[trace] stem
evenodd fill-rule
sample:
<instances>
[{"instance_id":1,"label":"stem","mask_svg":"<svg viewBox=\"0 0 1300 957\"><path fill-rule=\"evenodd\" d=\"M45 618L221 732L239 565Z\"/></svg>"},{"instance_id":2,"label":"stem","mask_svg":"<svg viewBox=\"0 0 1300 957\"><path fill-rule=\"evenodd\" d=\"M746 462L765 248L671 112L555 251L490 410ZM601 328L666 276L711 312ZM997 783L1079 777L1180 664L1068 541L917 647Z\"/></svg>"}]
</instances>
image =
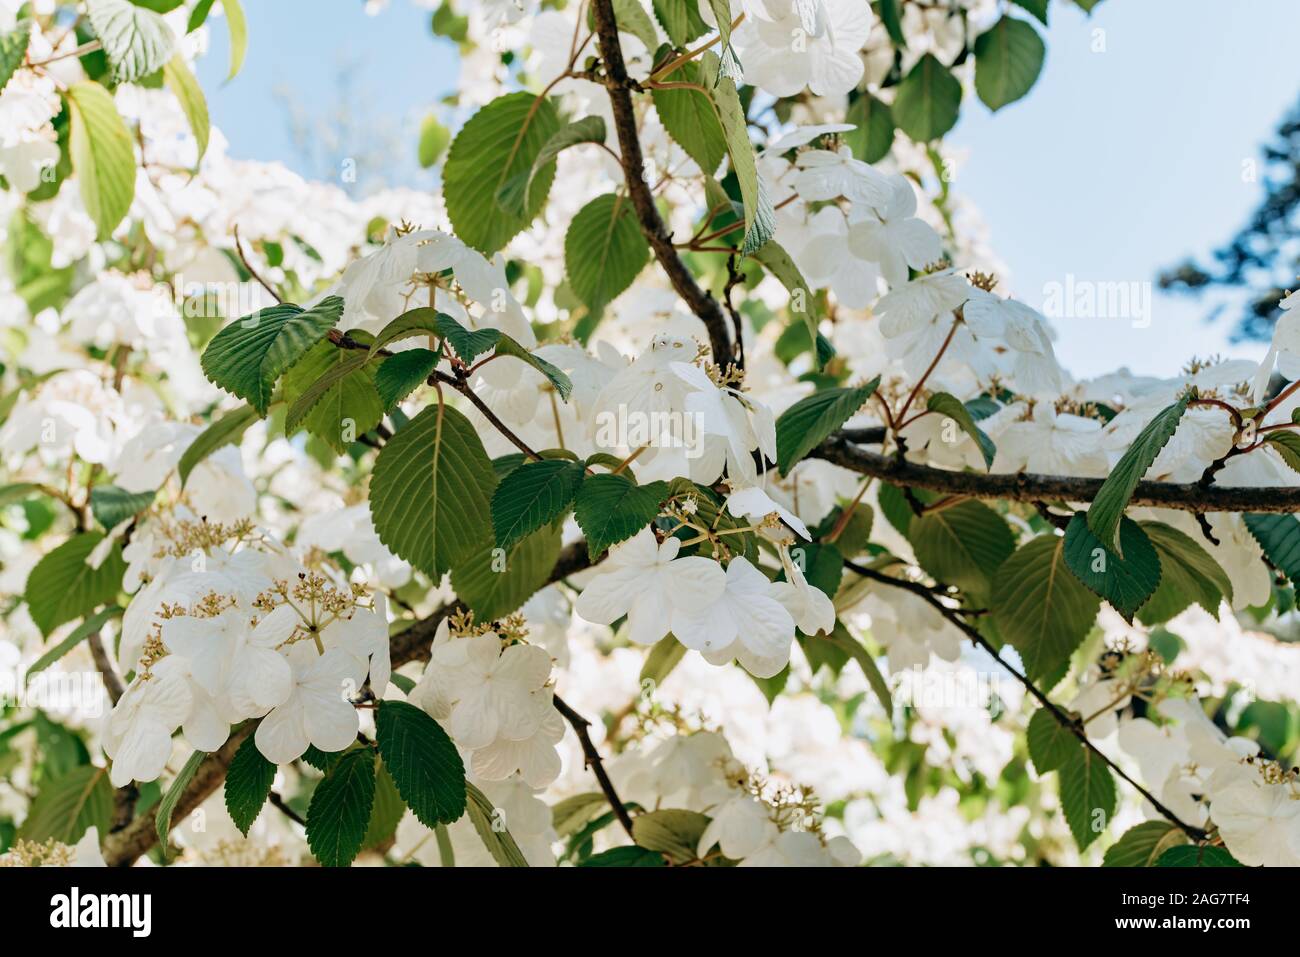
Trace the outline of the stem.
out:
<instances>
[{"instance_id":1,"label":"stem","mask_svg":"<svg viewBox=\"0 0 1300 957\"><path fill-rule=\"evenodd\" d=\"M575 711L557 695L553 697L554 706L573 728L579 739L584 755L585 766L590 767L596 777L601 789L622 826L629 837L633 837L632 818L618 795L605 769L600 755L590 738L588 730L590 721Z\"/></svg>"}]
</instances>

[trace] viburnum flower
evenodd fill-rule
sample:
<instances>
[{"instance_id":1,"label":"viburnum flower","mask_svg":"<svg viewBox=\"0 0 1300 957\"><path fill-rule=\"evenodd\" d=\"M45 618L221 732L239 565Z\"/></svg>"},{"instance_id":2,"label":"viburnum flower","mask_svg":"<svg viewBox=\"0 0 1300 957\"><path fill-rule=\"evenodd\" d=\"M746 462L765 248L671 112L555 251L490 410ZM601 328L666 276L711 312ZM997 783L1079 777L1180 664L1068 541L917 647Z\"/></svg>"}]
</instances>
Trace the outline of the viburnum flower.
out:
<instances>
[{"instance_id":1,"label":"viburnum flower","mask_svg":"<svg viewBox=\"0 0 1300 957\"><path fill-rule=\"evenodd\" d=\"M795 96L806 87L816 96L833 96L846 93L855 87L862 75L864 67L859 52L870 33L873 19L870 5L852 0L753 0L745 5L753 12L733 33L746 81L778 97Z\"/></svg>"},{"instance_id":2,"label":"viburnum flower","mask_svg":"<svg viewBox=\"0 0 1300 957\"><path fill-rule=\"evenodd\" d=\"M293 673L289 695L262 719L254 733L257 749L273 764L286 764L298 758L312 745L325 753L343 750L354 740L359 729L358 715L347 697L359 690L366 673L356 658L339 648L330 648L320 655L311 642L302 641L289 645L286 654Z\"/></svg>"},{"instance_id":3,"label":"viburnum flower","mask_svg":"<svg viewBox=\"0 0 1300 957\"><path fill-rule=\"evenodd\" d=\"M778 548L787 581L772 583L773 594L785 607L800 631L809 636L814 636L820 633L829 634L834 628L836 617L834 603L823 591L807 581L799 562L793 559L788 547L782 543Z\"/></svg>"},{"instance_id":4,"label":"viburnum flower","mask_svg":"<svg viewBox=\"0 0 1300 957\"><path fill-rule=\"evenodd\" d=\"M721 597L727 585L727 575L716 561L701 557L677 557L682 542L674 536L657 545L654 533L647 527L630 539L612 548L599 573L586 585L575 604L576 613L592 623L609 625L626 615L628 622L628 638L636 644L651 645L667 635L671 627L670 620L675 613L700 613Z\"/></svg>"},{"instance_id":5,"label":"viburnum flower","mask_svg":"<svg viewBox=\"0 0 1300 957\"><path fill-rule=\"evenodd\" d=\"M292 674L287 659L274 649L288 636L263 627L254 628L250 622L250 610L231 607L212 617L178 616L163 621L161 631L162 641L169 651L188 660L192 679L213 699L215 707L227 725L264 713L285 700L291 690Z\"/></svg>"},{"instance_id":6,"label":"viburnum flower","mask_svg":"<svg viewBox=\"0 0 1300 957\"><path fill-rule=\"evenodd\" d=\"M963 317L976 336L984 340L995 340L1007 350L1006 370L1019 393L1025 395L1059 396L1063 385L1062 373L1056 360L1046 320L1035 310L1013 299L1003 299L979 289L973 289L970 300L962 307Z\"/></svg>"},{"instance_id":7,"label":"viburnum flower","mask_svg":"<svg viewBox=\"0 0 1300 957\"><path fill-rule=\"evenodd\" d=\"M758 658L788 657L790 645L794 638L794 621L784 605L774 595L781 591L743 556L737 554L728 564L724 591L716 600L702 610L690 610L680 607L674 608L671 618L671 631L684 646L697 651L719 653L738 640L747 651Z\"/></svg>"},{"instance_id":8,"label":"viburnum flower","mask_svg":"<svg viewBox=\"0 0 1300 957\"><path fill-rule=\"evenodd\" d=\"M775 514L800 536L809 541L812 537L805 523L795 514L772 498L761 484L754 484L745 486L732 485L726 496L726 508L733 515L747 518L754 522L762 522L767 516Z\"/></svg>"},{"instance_id":9,"label":"viburnum flower","mask_svg":"<svg viewBox=\"0 0 1300 957\"><path fill-rule=\"evenodd\" d=\"M166 657L136 675L106 719L103 730L104 751L112 761L110 780L114 787L122 787L134 780L151 782L160 776L172 751L172 735L191 713L193 702L186 662L177 657Z\"/></svg>"},{"instance_id":10,"label":"viburnum flower","mask_svg":"<svg viewBox=\"0 0 1300 957\"><path fill-rule=\"evenodd\" d=\"M1235 784L1214 795L1211 806L1211 815L1228 848L1239 861L1250 866L1275 866L1292 867L1300 865L1300 801L1297 797L1294 783L1268 783L1259 778Z\"/></svg>"},{"instance_id":11,"label":"viburnum flower","mask_svg":"<svg viewBox=\"0 0 1300 957\"><path fill-rule=\"evenodd\" d=\"M915 190L910 180L898 173L887 177L887 193L883 202L873 203L868 209L856 203L848 228L848 248L860 259L879 264L885 278L893 288L905 284L909 277L908 267L919 270L939 260L942 255L942 243L939 236L931 226L916 217L917 206Z\"/></svg>"},{"instance_id":12,"label":"viburnum flower","mask_svg":"<svg viewBox=\"0 0 1300 957\"><path fill-rule=\"evenodd\" d=\"M517 740L499 737L487 746L473 750L470 762L473 773L484 780L499 781L516 774L531 787L546 788L559 777L562 765L556 746L564 737L565 727L563 720L553 704L553 694L549 691L533 692L531 704L542 714L537 730L527 737Z\"/></svg>"},{"instance_id":13,"label":"viburnum flower","mask_svg":"<svg viewBox=\"0 0 1300 957\"><path fill-rule=\"evenodd\" d=\"M702 859L716 843L726 858L738 861L747 858L778 839L779 831L765 805L747 793L738 793L717 807L710 809L711 820L701 836L697 849L697 855Z\"/></svg>"},{"instance_id":14,"label":"viburnum flower","mask_svg":"<svg viewBox=\"0 0 1300 957\"><path fill-rule=\"evenodd\" d=\"M694 389L685 396L685 410L699 417L703 433L701 461L691 463L692 479L709 485L720 477L725 467L728 476L738 481L753 483L759 479L753 453L757 451L770 462L776 460L775 418L770 408L736 389L717 385L704 370L692 364L676 362L672 366L673 371Z\"/></svg>"},{"instance_id":15,"label":"viburnum flower","mask_svg":"<svg viewBox=\"0 0 1300 957\"><path fill-rule=\"evenodd\" d=\"M794 180L794 188L801 199L808 202L834 201L841 198L849 200L856 207L859 203L869 208L884 207L891 201L894 185L889 175L854 157L849 147L840 147L837 151L815 149L801 152L795 161L799 171Z\"/></svg>"}]
</instances>

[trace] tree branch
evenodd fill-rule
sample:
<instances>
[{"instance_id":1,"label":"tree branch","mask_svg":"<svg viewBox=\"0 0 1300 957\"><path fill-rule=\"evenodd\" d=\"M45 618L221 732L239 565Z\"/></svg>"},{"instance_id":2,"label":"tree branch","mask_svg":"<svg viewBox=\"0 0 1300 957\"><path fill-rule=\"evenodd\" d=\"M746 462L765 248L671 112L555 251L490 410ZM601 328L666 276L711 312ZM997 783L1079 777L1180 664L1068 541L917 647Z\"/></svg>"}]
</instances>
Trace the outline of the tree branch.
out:
<instances>
[{"instance_id":1,"label":"tree branch","mask_svg":"<svg viewBox=\"0 0 1300 957\"><path fill-rule=\"evenodd\" d=\"M585 766L592 769L604 794L620 823L630 838L634 837L631 817L616 790L604 767L600 754L592 742L588 731L590 721L575 711L557 695L553 697L554 706L573 728L578 737L583 751Z\"/></svg>"},{"instance_id":2,"label":"tree branch","mask_svg":"<svg viewBox=\"0 0 1300 957\"><path fill-rule=\"evenodd\" d=\"M1013 500L1033 503L1048 500L1091 502L1104 484L1104 479L1044 475L1029 473L996 473L960 472L934 468L880 455L855 446L841 435L833 436L810 454L861 474L879 478L892 484L976 498ZM1202 486L1197 483L1174 483L1143 481L1138 484L1129 503L1134 506L1151 506L1195 512L1300 512L1300 485L1280 487Z\"/></svg>"},{"instance_id":3,"label":"tree branch","mask_svg":"<svg viewBox=\"0 0 1300 957\"><path fill-rule=\"evenodd\" d=\"M727 329L726 319L717 300L700 286L679 256L656 206L654 197L644 178L644 166L635 113L629 89L633 83L628 76L620 45L612 0L593 0L592 10L598 45L605 72L604 82L610 99L628 193L644 234L675 290L707 328L714 362L721 366L733 361L733 352Z\"/></svg>"},{"instance_id":4,"label":"tree branch","mask_svg":"<svg viewBox=\"0 0 1300 957\"><path fill-rule=\"evenodd\" d=\"M958 611L945 604L924 585L896 578L846 560L845 566L860 576L909 591L925 601L976 645L986 652L1047 710L1060 725L1072 734L1119 777L1130 785L1164 817L1194 840L1205 840L1207 836L1203 829L1187 824L1145 788L1134 780L1088 738L1082 721L1057 705L1026 676L1002 659L997 649L977 630L960 617Z\"/></svg>"}]
</instances>

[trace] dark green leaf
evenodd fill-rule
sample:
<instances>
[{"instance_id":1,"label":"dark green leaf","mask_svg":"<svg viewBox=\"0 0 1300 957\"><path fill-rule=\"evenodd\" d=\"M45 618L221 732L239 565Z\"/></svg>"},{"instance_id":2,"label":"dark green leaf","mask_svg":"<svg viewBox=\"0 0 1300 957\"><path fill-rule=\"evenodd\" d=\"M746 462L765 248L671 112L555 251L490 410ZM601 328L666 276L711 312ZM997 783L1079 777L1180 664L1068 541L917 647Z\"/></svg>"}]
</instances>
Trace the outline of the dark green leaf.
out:
<instances>
[{"instance_id":1,"label":"dark green leaf","mask_svg":"<svg viewBox=\"0 0 1300 957\"><path fill-rule=\"evenodd\" d=\"M571 290L594 312L598 312L630 286L649 260L650 250L630 200L616 193L609 193L594 198L574 216L565 235L565 268Z\"/></svg>"},{"instance_id":2,"label":"dark green leaf","mask_svg":"<svg viewBox=\"0 0 1300 957\"><path fill-rule=\"evenodd\" d=\"M422 710L406 702L382 701L376 712L376 739L383 759L403 799L422 823L431 828L440 823L449 824L464 814L467 799L464 766L456 747L438 724Z\"/></svg>"},{"instance_id":3,"label":"dark green leaf","mask_svg":"<svg viewBox=\"0 0 1300 957\"><path fill-rule=\"evenodd\" d=\"M1077 736L1065 726L1046 708L1038 708L1031 717L1027 730L1027 742L1030 757L1038 773L1042 775L1062 768L1083 746Z\"/></svg>"},{"instance_id":4,"label":"dark green leaf","mask_svg":"<svg viewBox=\"0 0 1300 957\"><path fill-rule=\"evenodd\" d=\"M946 392L939 392L930 396L927 402L927 409L939 415L950 419L975 441L986 464L986 468L991 466L996 454L996 447L990 438L977 425L969 409L958 399Z\"/></svg>"},{"instance_id":5,"label":"dark green leaf","mask_svg":"<svg viewBox=\"0 0 1300 957\"><path fill-rule=\"evenodd\" d=\"M1005 15L989 30L977 37L974 46L976 58L975 86L980 99L994 111L1027 95L1036 81L1042 68L1046 50L1042 39L1029 23Z\"/></svg>"},{"instance_id":6,"label":"dark green leaf","mask_svg":"<svg viewBox=\"0 0 1300 957\"><path fill-rule=\"evenodd\" d=\"M776 437L779 468L783 476L861 409L875 391L880 381L877 377L863 386L822 390L797 402L783 413L776 422Z\"/></svg>"},{"instance_id":7,"label":"dark green leaf","mask_svg":"<svg viewBox=\"0 0 1300 957\"><path fill-rule=\"evenodd\" d=\"M1124 542L1125 554L1123 558L1108 550L1092 532L1082 514L1077 512L1068 525L1065 536L1065 558L1067 566L1086 587L1108 602L1130 623L1137 611L1157 589L1161 576L1161 565L1156 549L1140 525L1124 517L1119 526L1119 535Z\"/></svg>"},{"instance_id":8,"label":"dark green leaf","mask_svg":"<svg viewBox=\"0 0 1300 957\"><path fill-rule=\"evenodd\" d=\"M962 93L961 84L932 53L926 53L913 67L898 87L892 106L892 115L895 123L916 143L927 143L944 136L957 122Z\"/></svg>"},{"instance_id":9,"label":"dark green leaf","mask_svg":"<svg viewBox=\"0 0 1300 957\"><path fill-rule=\"evenodd\" d=\"M660 506L669 494L669 486L663 482L656 482L640 487L623 474L610 474L592 475L585 480L577 496L575 516L587 539L588 554L597 559L608 548L630 538L653 521L658 514Z\"/></svg>"},{"instance_id":10,"label":"dark green leaf","mask_svg":"<svg viewBox=\"0 0 1300 957\"><path fill-rule=\"evenodd\" d=\"M529 534L564 515L577 494L583 479L584 469L581 464L558 459L528 462L513 471L498 485L492 499L492 518L497 546L508 549Z\"/></svg>"},{"instance_id":11,"label":"dark green leaf","mask_svg":"<svg viewBox=\"0 0 1300 957\"><path fill-rule=\"evenodd\" d=\"M149 507L156 495L156 491L129 492L115 485L100 485L92 488L90 498L92 513L96 521L106 529L112 529L122 522L135 516Z\"/></svg>"},{"instance_id":12,"label":"dark green leaf","mask_svg":"<svg viewBox=\"0 0 1300 957\"><path fill-rule=\"evenodd\" d=\"M105 559L98 568L91 568L85 560L104 537L100 532L85 532L73 536L43 557L29 574L24 596L33 620L46 636L63 623L87 616L116 597L126 570L119 543L114 543Z\"/></svg>"},{"instance_id":13,"label":"dark green leaf","mask_svg":"<svg viewBox=\"0 0 1300 957\"><path fill-rule=\"evenodd\" d=\"M343 754L313 792L306 817L306 837L312 853L324 867L349 866L360 851L367 830L375 795L375 754L369 747L355 747Z\"/></svg>"},{"instance_id":14,"label":"dark green leaf","mask_svg":"<svg viewBox=\"0 0 1300 957\"><path fill-rule=\"evenodd\" d=\"M1145 821L1129 829L1106 851L1102 867L1150 867L1155 865L1169 849L1187 844L1189 839L1180 828L1165 820Z\"/></svg>"},{"instance_id":15,"label":"dark green leaf","mask_svg":"<svg viewBox=\"0 0 1300 957\"><path fill-rule=\"evenodd\" d=\"M247 429L258 419L258 412L249 404L225 413L220 418L208 425L188 447L179 461L178 471L183 486L193 469L210 454L227 444L238 443Z\"/></svg>"},{"instance_id":16,"label":"dark green leaf","mask_svg":"<svg viewBox=\"0 0 1300 957\"><path fill-rule=\"evenodd\" d=\"M276 766L264 757L257 748L254 738L251 734L241 744L232 761L226 776L224 792L225 805L236 826L245 837L259 814L269 795L276 772Z\"/></svg>"},{"instance_id":17,"label":"dark green leaf","mask_svg":"<svg viewBox=\"0 0 1300 957\"><path fill-rule=\"evenodd\" d=\"M1114 778L1105 763L1091 749L1079 748L1060 769L1060 790L1062 807L1068 824L1077 845L1081 851L1087 848L1109 824L1117 805L1117 794Z\"/></svg>"}]
</instances>

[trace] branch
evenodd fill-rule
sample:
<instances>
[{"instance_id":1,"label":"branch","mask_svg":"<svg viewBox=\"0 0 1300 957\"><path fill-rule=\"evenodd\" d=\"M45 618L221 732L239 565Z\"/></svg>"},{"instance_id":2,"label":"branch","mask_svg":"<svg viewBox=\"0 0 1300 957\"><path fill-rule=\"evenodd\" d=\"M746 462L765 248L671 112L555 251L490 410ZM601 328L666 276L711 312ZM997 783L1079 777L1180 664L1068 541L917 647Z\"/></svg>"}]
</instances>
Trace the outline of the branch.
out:
<instances>
[{"instance_id":1,"label":"branch","mask_svg":"<svg viewBox=\"0 0 1300 957\"><path fill-rule=\"evenodd\" d=\"M1187 824L1146 789L1135 781L1088 738L1082 721L1057 705L1029 679L1003 659L997 649L977 630L961 618L958 611L945 604L924 585L896 578L846 560L845 566L860 576L912 592L935 609L970 640L988 654L1015 679L1067 730L1123 780L1130 785L1164 817L1194 840L1206 840L1207 834L1203 829Z\"/></svg>"},{"instance_id":2,"label":"branch","mask_svg":"<svg viewBox=\"0 0 1300 957\"><path fill-rule=\"evenodd\" d=\"M657 209L654 197L644 178L644 166L635 113L629 89L633 83L628 76L619 40L612 0L593 0L592 9L599 50L605 69L604 81L610 98L615 128L619 141L622 167L630 198L645 236L676 292L703 323L708 331L714 362L724 367L733 357L726 320L717 300L699 285L677 253L670 234Z\"/></svg>"},{"instance_id":3,"label":"branch","mask_svg":"<svg viewBox=\"0 0 1300 957\"><path fill-rule=\"evenodd\" d=\"M1029 473L1002 473L992 474L943 470L885 456L856 447L841 435L834 435L810 454L861 474L879 478L892 484L976 498L1013 500L1033 503L1048 500L1091 502L1104 484L1104 479L1045 475ZM1195 512L1300 512L1300 486L1247 487L1241 486L1203 487L1197 483L1174 483L1143 481L1138 484L1129 503L1134 506L1151 506ZM859 434L873 430L857 430Z\"/></svg>"},{"instance_id":4,"label":"branch","mask_svg":"<svg viewBox=\"0 0 1300 957\"><path fill-rule=\"evenodd\" d=\"M635 840L633 833L632 820L625 806L619 797L605 769L600 755L590 738L588 731L590 721L575 711L556 694L553 698L554 706L573 728L579 739L584 756L585 766L592 769L607 800L628 836Z\"/></svg>"},{"instance_id":5,"label":"branch","mask_svg":"<svg viewBox=\"0 0 1300 957\"><path fill-rule=\"evenodd\" d=\"M125 691L124 683L106 649L100 631L95 631L89 638L88 642L94 662L102 677L107 692L112 703L116 705Z\"/></svg>"}]
</instances>

